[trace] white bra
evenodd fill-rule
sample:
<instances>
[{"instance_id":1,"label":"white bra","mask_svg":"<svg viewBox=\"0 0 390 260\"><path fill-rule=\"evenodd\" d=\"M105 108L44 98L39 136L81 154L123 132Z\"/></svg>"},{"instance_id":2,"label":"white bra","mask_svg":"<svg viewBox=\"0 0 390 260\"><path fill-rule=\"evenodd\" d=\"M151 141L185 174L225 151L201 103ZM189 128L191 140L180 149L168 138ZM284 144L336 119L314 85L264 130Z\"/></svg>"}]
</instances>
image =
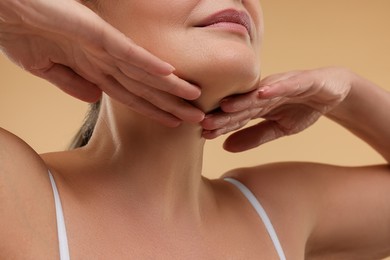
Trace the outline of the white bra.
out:
<instances>
[{"instance_id":1,"label":"white bra","mask_svg":"<svg viewBox=\"0 0 390 260\"><path fill-rule=\"evenodd\" d=\"M55 204L56 214L57 223L57 227L59 246L60 260L69 260L70 258L68 243L65 224L62 207L57 187L55 183L54 179L52 175L49 170L49 175L53 191Z\"/></svg>"},{"instance_id":2,"label":"white bra","mask_svg":"<svg viewBox=\"0 0 390 260\"><path fill-rule=\"evenodd\" d=\"M245 185L238 181L232 178L224 178L224 180L233 184L242 192L252 205L257 212L263 222L274 245L280 260L285 260L286 258L276 233L272 224L269 218L264 209L254 195ZM57 228L59 245L60 260L70 260L70 257L68 243L65 224L62 207L57 187L55 183L54 179L52 175L49 170L49 175L53 191L55 204L57 224Z\"/></svg>"},{"instance_id":3,"label":"white bra","mask_svg":"<svg viewBox=\"0 0 390 260\"><path fill-rule=\"evenodd\" d=\"M224 180L229 182L233 184L242 192L252 205L260 217L263 222L272 241L276 250L280 260L286 260L286 258L284 252L277 235L273 226L266 212L260 203L251 191L243 184L235 179L231 178L224 178Z\"/></svg>"}]
</instances>

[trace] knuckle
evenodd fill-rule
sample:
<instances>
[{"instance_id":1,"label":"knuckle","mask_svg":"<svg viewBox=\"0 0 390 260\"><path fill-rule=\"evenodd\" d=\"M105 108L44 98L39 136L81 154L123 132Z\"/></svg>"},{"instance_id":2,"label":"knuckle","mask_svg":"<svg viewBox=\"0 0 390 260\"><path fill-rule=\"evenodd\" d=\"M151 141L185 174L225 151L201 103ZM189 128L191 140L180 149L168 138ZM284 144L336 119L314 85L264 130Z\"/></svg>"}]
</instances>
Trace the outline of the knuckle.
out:
<instances>
[{"instance_id":1,"label":"knuckle","mask_svg":"<svg viewBox=\"0 0 390 260\"><path fill-rule=\"evenodd\" d=\"M148 87L144 87L140 88L137 94L140 97L144 99L149 101L151 103L156 103L157 101L157 99L152 90Z\"/></svg>"},{"instance_id":2,"label":"knuckle","mask_svg":"<svg viewBox=\"0 0 390 260\"><path fill-rule=\"evenodd\" d=\"M136 81L137 79L137 81L145 83L145 82L149 82L151 78L151 74L150 74L144 70L141 70L139 71L133 76Z\"/></svg>"},{"instance_id":3,"label":"knuckle","mask_svg":"<svg viewBox=\"0 0 390 260\"><path fill-rule=\"evenodd\" d=\"M135 96L131 95L124 95L117 101L119 101L128 107L138 112L142 110L142 103L141 99Z\"/></svg>"},{"instance_id":4,"label":"knuckle","mask_svg":"<svg viewBox=\"0 0 390 260\"><path fill-rule=\"evenodd\" d=\"M131 44L129 44L125 49L124 54L125 52L125 56L130 57L134 57L136 55L137 51L135 48L136 47Z\"/></svg>"},{"instance_id":5,"label":"knuckle","mask_svg":"<svg viewBox=\"0 0 390 260\"><path fill-rule=\"evenodd\" d=\"M260 108L253 108L255 109L251 109L247 112L249 112L249 117L252 118L254 118L264 109Z\"/></svg>"},{"instance_id":6,"label":"knuckle","mask_svg":"<svg viewBox=\"0 0 390 260\"><path fill-rule=\"evenodd\" d=\"M232 124L225 128L225 133L233 131L240 128L241 127L240 122L239 122Z\"/></svg>"}]
</instances>

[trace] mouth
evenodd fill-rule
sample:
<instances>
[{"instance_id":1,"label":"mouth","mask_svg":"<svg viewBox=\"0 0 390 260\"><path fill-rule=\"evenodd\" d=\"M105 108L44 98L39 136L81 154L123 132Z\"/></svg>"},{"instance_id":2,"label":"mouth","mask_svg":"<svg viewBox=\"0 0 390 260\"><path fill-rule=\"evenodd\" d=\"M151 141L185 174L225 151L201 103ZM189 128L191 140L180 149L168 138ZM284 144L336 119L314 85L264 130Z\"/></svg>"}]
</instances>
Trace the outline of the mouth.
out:
<instances>
[{"instance_id":1,"label":"mouth","mask_svg":"<svg viewBox=\"0 0 390 260\"><path fill-rule=\"evenodd\" d=\"M251 22L251 18L246 12L233 9L227 9L216 13L208 17L199 23L196 27L208 27L225 28L240 32L245 31L243 32L251 37L252 33Z\"/></svg>"}]
</instances>

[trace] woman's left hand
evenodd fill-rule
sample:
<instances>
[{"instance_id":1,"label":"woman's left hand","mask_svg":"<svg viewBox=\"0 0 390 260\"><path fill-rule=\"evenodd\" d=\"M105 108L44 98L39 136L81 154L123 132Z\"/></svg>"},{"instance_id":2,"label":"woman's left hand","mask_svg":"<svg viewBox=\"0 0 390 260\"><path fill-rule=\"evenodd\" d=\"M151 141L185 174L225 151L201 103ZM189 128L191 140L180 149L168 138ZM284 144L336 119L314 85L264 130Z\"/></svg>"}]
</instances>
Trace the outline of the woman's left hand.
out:
<instances>
[{"instance_id":1,"label":"woman's left hand","mask_svg":"<svg viewBox=\"0 0 390 260\"><path fill-rule=\"evenodd\" d=\"M258 146L281 137L298 133L309 127L323 115L330 111L343 101L350 91L352 79L355 74L346 69L333 67L304 71L295 71L273 75L265 78L260 83L258 89L246 94L227 98L220 103L222 112L208 115L202 123L204 129L203 136L208 140L241 128L251 120L261 118L265 120L255 125L236 132L227 138L224 144L225 149L232 152L241 152Z\"/></svg>"}]
</instances>

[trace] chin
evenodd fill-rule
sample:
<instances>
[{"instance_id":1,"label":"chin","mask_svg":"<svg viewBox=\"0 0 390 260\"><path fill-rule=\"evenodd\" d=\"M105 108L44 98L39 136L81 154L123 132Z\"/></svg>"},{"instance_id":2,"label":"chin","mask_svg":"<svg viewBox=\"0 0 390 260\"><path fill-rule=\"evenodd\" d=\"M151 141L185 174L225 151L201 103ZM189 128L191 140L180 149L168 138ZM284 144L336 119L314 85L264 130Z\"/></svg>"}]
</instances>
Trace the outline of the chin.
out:
<instances>
[{"instance_id":1,"label":"chin","mask_svg":"<svg viewBox=\"0 0 390 260\"><path fill-rule=\"evenodd\" d=\"M235 82L226 82L224 79L219 82L212 82L209 86L207 82L200 85L202 89L202 93L200 97L192 103L204 112L208 113L220 107L220 102L225 98L235 95L249 92L257 88L260 80L260 73L258 73L257 76L249 77L235 78Z\"/></svg>"},{"instance_id":2,"label":"chin","mask_svg":"<svg viewBox=\"0 0 390 260\"><path fill-rule=\"evenodd\" d=\"M196 84L202 89L202 94L200 98L193 103L204 112L209 112L219 107L219 104L222 99L229 96L248 92L256 88L260 79L260 63L259 54L242 44L237 44L233 49L231 45L225 46L221 45L208 51L197 57L196 62L188 62L189 58L187 60L187 66L182 67L184 70L178 70L178 76Z\"/></svg>"},{"instance_id":3,"label":"chin","mask_svg":"<svg viewBox=\"0 0 390 260\"><path fill-rule=\"evenodd\" d=\"M209 113L216 110L220 107L220 103L223 99L233 95L242 94L249 92L257 88L259 80L255 80L242 87L244 85L230 85L229 88L232 91L222 91L220 92L212 90L209 91L203 88L201 96L196 100L191 103L195 105L205 113Z\"/></svg>"}]
</instances>

